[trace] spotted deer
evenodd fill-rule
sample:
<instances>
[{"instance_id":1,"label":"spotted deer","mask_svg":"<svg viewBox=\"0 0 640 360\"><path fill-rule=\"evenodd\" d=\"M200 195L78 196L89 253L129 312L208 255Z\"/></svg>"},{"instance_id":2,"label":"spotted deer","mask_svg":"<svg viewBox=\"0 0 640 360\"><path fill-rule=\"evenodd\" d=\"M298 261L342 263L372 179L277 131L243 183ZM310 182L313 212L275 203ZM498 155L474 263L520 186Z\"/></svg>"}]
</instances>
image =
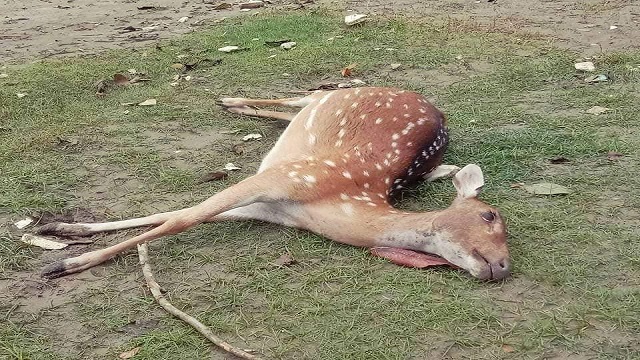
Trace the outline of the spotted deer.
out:
<instances>
[{"instance_id":1,"label":"spotted deer","mask_svg":"<svg viewBox=\"0 0 640 360\"><path fill-rule=\"evenodd\" d=\"M223 98L218 103L232 113L289 121L288 125L273 147L264 158L256 174L247 178L194 206L180 210L134 219L106 223L46 224L38 230L42 234L86 236L94 233L143 226L155 226L148 231L112 246L53 263L44 269L43 276L58 277L88 269L140 244L171 234L177 234L200 223L228 220L255 219L308 230L338 242L369 249L372 254L405 266L420 268L435 265L451 265L465 270L478 279L497 280L507 277L511 272L505 224L498 210L476 199L484 183L482 170L473 163L462 168L441 164L448 141L448 131L445 116L422 96L416 93L390 88L355 88L329 91L317 91L303 97L272 100L259 100L240 98ZM425 179L429 181L446 176L452 176L457 195L448 209L428 212L400 211L392 206L392 201L403 188ZM267 105L300 109L296 113L259 109Z\"/></svg>"}]
</instances>

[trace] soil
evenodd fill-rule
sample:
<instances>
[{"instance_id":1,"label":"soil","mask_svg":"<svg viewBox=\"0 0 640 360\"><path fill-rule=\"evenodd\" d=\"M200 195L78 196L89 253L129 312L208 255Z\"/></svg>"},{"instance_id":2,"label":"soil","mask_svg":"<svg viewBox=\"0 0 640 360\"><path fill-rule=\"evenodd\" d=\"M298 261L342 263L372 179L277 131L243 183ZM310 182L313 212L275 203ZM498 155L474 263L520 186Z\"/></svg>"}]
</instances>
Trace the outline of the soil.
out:
<instances>
[{"instance_id":1,"label":"soil","mask_svg":"<svg viewBox=\"0 0 640 360\"><path fill-rule=\"evenodd\" d=\"M167 0L156 0L145 2L129 0L95 2L87 0L12 0L4 3L2 22L0 24L0 62L22 59L34 60L46 57L93 53L107 49L144 46L221 21L225 18L244 14L236 4L229 9L215 10L221 2L211 0L178 2ZM622 50L640 46L636 40L640 37L640 3L626 0L544 1L499 0L493 1L454 0L436 1L402 0L392 2L380 0L356 1L333 1L321 0L320 4L335 8L383 16L398 14L420 17L448 18L479 26L491 27L501 31L534 33L546 36L557 45L575 50L584 57L602 51ZM247 14L264 11L316 6L303 1L272 1L264 8L249 10Z\"/></svg>"},{"instance_id":2,"label":"soil","mask_svg":"<svg viewBox=\"0 0 640 360\"><path fill-rule=\"evenodd\" d=\"M0 63L34 61L48 57L79 56L117 48L151 46L160 40L194 31L233 16L247 16L263 11L276 11L300 7L300 1L272 1L263 8L242 13L236 4L230 9L214 10L219 1L184 1L156 0L145 2L129 0L107 1L71 0L10 0L3 3L3 14L0 20ZM550 0L531 1L513 0L478 1L470 0L403 0L333 1L320 0L315 4L305 4L307 8L322 5L343 10L346 15L351 11L372 15L389 16L396 14L455 21L461 26L473 26L498 31L540 35L559 46L574 50L577 57L588 57L602 51L609 52L640 47L640 27L640 2L621 0L586 0L582 1ZM64 316L65 303L74 302L75 294L99 289L109 282L98 268L62 279L53 286L41 280L38 274L26 272L15 273L10 277L0 277L0 303L15 304L21 309L12 315L13 321L20 321L20 317L51 317L49 310L58 309L58 319L49 318L53 323L64 318L67 334L55 336L58 344L70 343L70 347L92 340L96 334L70 315ZM93 210L93 214L66 214L76 220L104 219L106 213L118 213L126 207L116 200L124 196L130 188L140 186L135 179L120 180L119 173L99 174L89 185L98 196L94 200L104 207ZM123 334L136 336L155 326L158 320L148 319L146 323L131 323L123 327ZM172 139L156 133L158 142L168 141L188 149L193 144L186 133ZM118 290L141 286L136 274L119 280ZM430 78L439 83L452 83L459 80L454 74L434 74ZM104 347L115 346L126 340L126 335L116 341L103 340ZM514 301L514 289L505 289L505 300ZM49 331L56 333L55 326L51 324ZM184 204L183 199L174 199L175 202ZM569 358L562 354L555 354L559 358ZM80 246L76 251L83 252L85 247ZM68 352L73 353L78 349L70 348ZM98 348L92 355L100 355ZM0 223L10 223L1 218ZM529 284L519 284L524 288Z\"/></svg>"}]
</instances>

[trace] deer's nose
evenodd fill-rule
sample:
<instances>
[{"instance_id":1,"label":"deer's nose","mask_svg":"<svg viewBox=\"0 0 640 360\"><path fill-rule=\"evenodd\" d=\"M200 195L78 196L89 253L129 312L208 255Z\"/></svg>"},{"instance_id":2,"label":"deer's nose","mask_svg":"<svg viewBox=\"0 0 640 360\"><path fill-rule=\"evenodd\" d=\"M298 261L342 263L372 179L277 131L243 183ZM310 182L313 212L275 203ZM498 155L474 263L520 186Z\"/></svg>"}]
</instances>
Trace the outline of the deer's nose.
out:
<instances>
[{"instance_id":1,"label":"deer's nose","mask_svg":"<svg viewBox=\"0 0 640 360\"><path fill-rule=\"evenodd\" d=\"M489 263L491 270L491 280L501 280L508 277L511 272L511 264L509 258L504 258L496 262Z\"/></svg>"}]
</instances>

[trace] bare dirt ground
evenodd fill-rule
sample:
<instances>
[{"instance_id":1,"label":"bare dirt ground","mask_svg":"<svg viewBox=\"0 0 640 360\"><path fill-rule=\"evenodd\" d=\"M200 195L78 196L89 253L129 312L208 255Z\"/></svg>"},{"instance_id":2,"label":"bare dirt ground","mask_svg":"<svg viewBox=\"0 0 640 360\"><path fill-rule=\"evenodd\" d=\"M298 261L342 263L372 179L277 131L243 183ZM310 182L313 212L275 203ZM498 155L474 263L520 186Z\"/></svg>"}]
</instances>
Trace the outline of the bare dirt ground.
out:
<instances>
[{"instance_id":1,"label":"bare dirt ground","mask_svg":"<svg viewBox=\"0 0 640 360\"><path fill-rule=\"evenodd\" d=\"M155 41L190 32L232 16L243 14L237 4L225 9L216 10L222 2L210 0L177 2L168 0L136 1L132 0L110 1L68 0L10 0L4 4L2 20L0 24L0 61L35 59L53 56L93 53L100 50L124 47L145 46ZM427 1L409 0L391 1L374 0L364 1L332 1L322 0L319 4L341 9L361 12L373 15L405 15L419 17L450 18L480 25L499 28L503 31L520 31L544 35L560 46L575 50L586 56L602 51L622 50L640 46L640 3L629 0L542 1L502 0L491 1L461 0ZM300 1L270 1L265 8L250 10L246 14L269 10L280 10L301 7ZM306 7L316 6L307 2Z\"/></svg>"}]
</instances>

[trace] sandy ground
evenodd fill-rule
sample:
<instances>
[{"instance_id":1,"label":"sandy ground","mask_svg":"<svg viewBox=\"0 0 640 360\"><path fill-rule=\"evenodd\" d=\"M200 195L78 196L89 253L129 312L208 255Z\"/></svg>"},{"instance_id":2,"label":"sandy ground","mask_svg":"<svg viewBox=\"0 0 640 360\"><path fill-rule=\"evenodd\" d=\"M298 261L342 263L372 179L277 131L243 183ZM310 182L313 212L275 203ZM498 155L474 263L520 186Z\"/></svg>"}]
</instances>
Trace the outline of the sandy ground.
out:
<instances>
[{"instance_id":1,"label":"sandy ground","mask_svg":"<svg viewBox=\"0 0 640 360\"><path fill-rule=\"evenodd\" d=\"M144 1L125 0L115 1L66 0L7 0L4 5L0 29L0 62L32 60L46 57L85 54L111 48L146 46L157 41L193 31L232 16L254 14L261 11L299 8L303 1L306 8L322 5L340 9L346 13L350 10L373 15L387 16L398 14L421 17L449 18L508 31L528 32L545 35L557 45L575 50L584 57L599 52L640 47L640 2L630 0L542 1L507 0L442 0L438 1L402 0L336 1L320 0L316 5L306 1L285 0L268 2L264 8L242 12L238 3L230 3L231 8L216 10L223 1L213 0L189 1L154 0Z\"/></svg>"}]
</instances>

